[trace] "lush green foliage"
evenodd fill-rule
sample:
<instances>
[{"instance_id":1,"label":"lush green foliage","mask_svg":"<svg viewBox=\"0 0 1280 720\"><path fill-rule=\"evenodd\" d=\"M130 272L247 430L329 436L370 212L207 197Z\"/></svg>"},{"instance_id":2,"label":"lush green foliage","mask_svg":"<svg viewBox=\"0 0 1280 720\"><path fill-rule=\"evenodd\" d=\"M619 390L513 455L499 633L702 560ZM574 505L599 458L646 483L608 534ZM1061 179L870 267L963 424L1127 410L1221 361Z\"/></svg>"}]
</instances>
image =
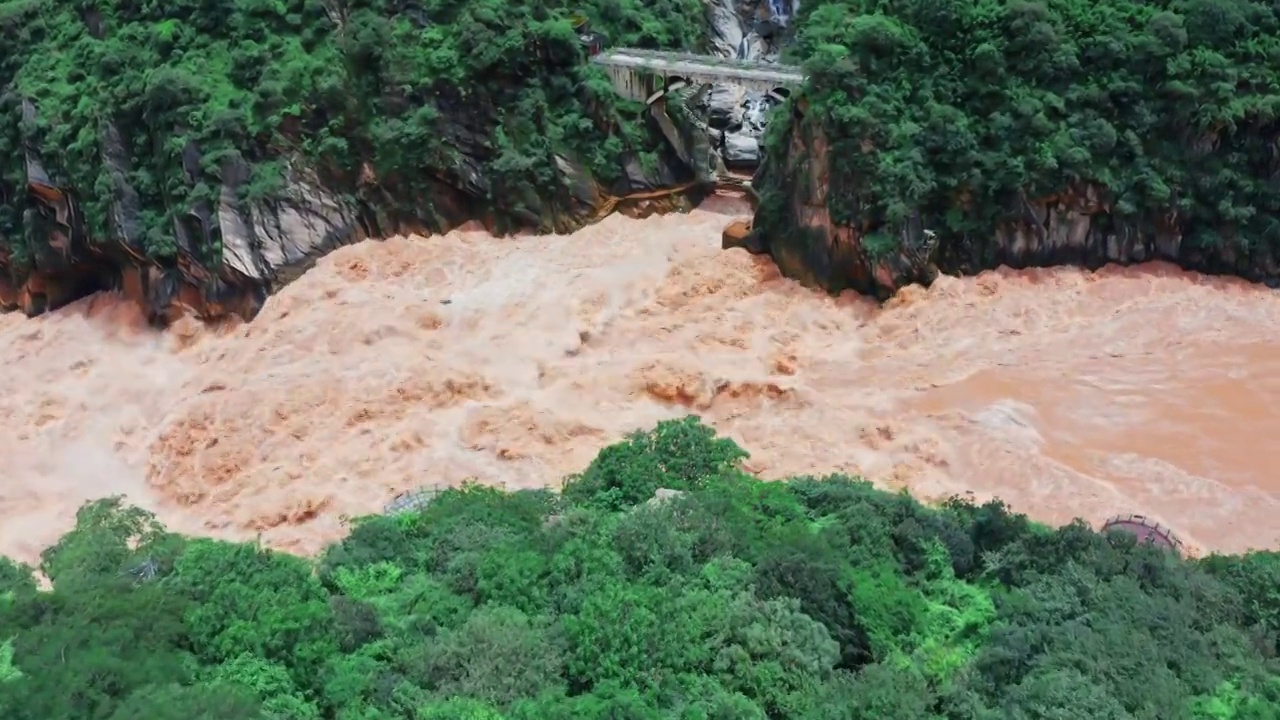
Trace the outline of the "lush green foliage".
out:
<instances>
[{"instance_id":1,"label":"lush green foliage","mask_svg":"<svg viewBox=\"0 0 1280 720\"><path fill-rule=\"evenodd\" d=\"M124 136L133 164L123 175L141 196L144 249L157 258L174 254L173 221L200 200L215 198L224 161L238 156L250 164L254 175L242 192L250 199L269 197L280 189L285 163L299 156L326 174L330 183L355 195L363 168L382 182L369 204L432 220L432 179L477 191L500 220L536 225L542 208L568 183L552 159L555 153L575 158L606 181L615 176L620 152L656 148L634 112L623 113L605 76L585 64L570 13L581 12L616 42L643 47L694 49L704 34L699 0L419 0L267 0L128 2L118 0L4 0L0 2L0 95L12 89L0 110L0 191L0 233L20 259L33 250L19 240L32 234L22 218L23 144L39 150L51 174L79 195L90 234L97 238L120 237L111 223L111 172L101 153L104 125L114 122ZM202 169L190 180L183 171L182 152L191 141L200 149ZM21 98L35 102L38 121L21 123Z\"/></svg>"},{"instance_id":2,"label":"lush green foliage","mask_svg":"<svg viewBox=\"0 0 1280 720\"><path fill-rule=\"evenodd\" d=\"M107 500L82 508L76 529L43 556L52 591L39 591L26 568L0 562L0 716L10 720L108 719L450 720L873 719L1269 720L1280 717L1280 677L1275 656L1280 559L1273 553L1185 562L1119 535L1101 536L1078 524L1050 531L1000 506L953 502L936 510L844 477L760 483L734 467L746 453L690 419L668 422L607 449L559 495L545 491L508 493L476 486L445 492L420 512L363 519L316 563L242 544L179 538L165 532L146 514ZM684 494L650 502L660 484Z\"/></svg>"},{"instance_id":3,"label":"lush green foliage","mask_svg":"<svg viewBox=\"0 0 1280 720\"><path fill-rule=\"evenodd\" d=\"M1042 198L1092 185L1103 187L1102 204L1116 226L1151 234L1161 228L1181 229L1191 247L1234 245L1231 251L1280 250L1280 160L1280 4L1266 0L816 0L804 3L793 54L810 68L808 116L827 131L832 184L829 205L836 220L893 238L915 211L950 244L985 243L999 220L1024 216L1022 197ZM769 146L780 153L779 136Z\"/></svg>"}]
</instances>

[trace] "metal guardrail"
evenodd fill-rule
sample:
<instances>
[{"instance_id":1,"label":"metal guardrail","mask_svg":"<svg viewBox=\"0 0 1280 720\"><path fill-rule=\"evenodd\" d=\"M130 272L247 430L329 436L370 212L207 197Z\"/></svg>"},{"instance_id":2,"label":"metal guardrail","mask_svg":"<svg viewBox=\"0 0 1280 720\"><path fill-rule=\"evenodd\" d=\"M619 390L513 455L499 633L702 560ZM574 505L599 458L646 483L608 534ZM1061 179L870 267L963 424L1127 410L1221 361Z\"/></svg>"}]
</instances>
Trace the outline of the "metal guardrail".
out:
<instances>
[{"instance_id":1,"label":"metal guardrail","mask_svg":"<svg viewBox=\"0 0 1280 720\"><path fill-rule=\"evenodd\" d=\"M1134 514L1122 514L1106 519L1101 531L1118 530L1134 535L1140 542L1150 543L1173 551L1179 554L1184 553L1185 547L1183 543L1170 528L1142 515Z\"/></svg>"},{"instance_id":2,"label":"metal guardrail","mask_svg":"<svg viewBox=\"0 0 1280 720\"><path fill-rule=\"evenodd\" d=\"M430 486L420 487L410 491L402 492L384 506L384 515L394 515L404 512L420 510L424 508L442 492L450 488L448 486Z\"/></svg>"}]
</instances>

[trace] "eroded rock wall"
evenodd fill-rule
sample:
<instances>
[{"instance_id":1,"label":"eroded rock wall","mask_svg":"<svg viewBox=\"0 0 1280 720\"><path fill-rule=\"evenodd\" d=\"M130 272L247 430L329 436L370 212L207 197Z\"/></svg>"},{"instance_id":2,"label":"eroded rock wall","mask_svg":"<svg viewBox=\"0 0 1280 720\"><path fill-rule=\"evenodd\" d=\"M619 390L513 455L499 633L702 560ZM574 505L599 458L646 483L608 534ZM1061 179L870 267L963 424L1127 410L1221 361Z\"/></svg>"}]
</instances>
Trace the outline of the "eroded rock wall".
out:
<instances>
[{"instance_id":1,"label":"eroded rock wall","mask_svg":"<svg viewBox=\"0 0 1280 720\"><path fill-rule=\"evenodd\" d=\"M216 7L202 17L167 19L192 25L180 48L162 36L135 57L120 36L121 27L144 28L171 10L151 7L108 17L94 9L35 4L0 19L0 308L38 314L100 289L118 289L139 302L158 325L188 313L204 319L254 315L272 292L299 276L321 256L342 244L401 233L442 233L474 219L499 235L518 230L569 233L614 211L642 214L690 208L703 189L650 115L625 112L594 86L575 38L547 30L554 9L528 4L514 8L503 29L525 23L529 32L503 34L502 57L477 58L475 68L445 62L469 82L445 82L418 45L397 42L440 24L387 3L373 3L356 16L291 15L278 5L262 10L274 26L222 28ZM113 62L89 73L72 62L38 63L31 59L60 43L78 44L65 57L103 55ZM471 16L438 56L462 47L487 47L488 20ZM203 68L184 64L196 47L225 54ZM67 87L100 93L69 100Z\"/></svg>"},{"instance_id":2,"label":"eroded rock wall","mask_svg":"<svg viewBox=\"0 0 1280 720\"><path fill-rule=\"evenodd\" d=\"M1077 265L1095 269L1109 263L1128 264L1162 260L1205 273L1234 275L1280 288L1280 260L1267 244L1237 242L1228 237L1209 245L1187 241L1185 225L1176 212L1136 219L1115 215L1107 189L1088 183L1066 186L1058 194L1038 197L1019 195L1010 200L1003 219L985 236L955 236L943 232L941 218L915 214L892 232L833 221L831 210L830 154L824 130L804 117L804 102L797 102L786 121L778 151L767 156L755 178L760 202L750 228L735 227L725 233L724 245L770 254L785 275L835 293L848 289L885 299L909 283L929 284L939 272L956 275L972 274L1004 265L1015 268Z\"/></svg>"},{"instance_id":3,"label":"eroded rock wall","mask_svg":"<svg viewBox=\"0 0 1280 720\"><path fill-rule=\"evenodd\" d=\"M499 223L481 202L441 182L425 217L405 217L364 200L354 200L320 182L315 170L299 163L289 164L284 188L268 198L248 202L237 192L242 176L235 162L224 167L217 203L198 204L173 222L178 254L174 261L151 260L129 233L127 202L113 206L115 232L107 238L89 238L76 219L76 190L32 181L27 188L27 215L33 218L28 245L37 249L32 258L16 263L10 252L0 248L0 310L17 310L35 316L101 289L119 290L141 304L154 322L162 325L188 314L206 321L234 315L248 320L256 314L268 296L309 269L317 259L340 246L368 238L411 232L445 232L470 220L479 220L496 234L513 228ZM696 202L697 187L683 191L692 174L676 160L647 171L634 162L627 165L624 180L605 188L579 166L561 157L559 165L569 191L567 206L545 208L545 216L530 212L527 226L544 231L570 232L615 211L640 215L690 209Z\"/></svg>"},{"instance_id":4,"label":"eroded rock wall","mask_svg":"<svg viewBox=\"0 0 1280 720\"><path fill-rule=\"evenodd\" d=\"M459 177L429 179L419 215L405 215L403 198L396 196L398 178L376 178L367 165L360 174L357 188L335 187L299 158L286 159L282 187L266 197L249 199L244 191L251 170L241 157L226 158L217 174L206 171L199 146L188 142L183 152L183 183L216 183L213 200L198 202L178 213L171 228L177 257L163 260L150 259L141 236L139 215L146 210L128 180L131 161L128 129L107 121L100 135L100 150L111 182L110 231L106 237L93 237L86 231L77 197L80 192L48 172L37 149L27 148L22 186L7 188L3 199L12 215L21 219L22 241L0 237L0 308L37 315L100 289L120 290L140 303L153 321L161 325L187 313L206 320L229 316L254 317L269 294L301 275L322 255L344 244L400 232L445 232L469 220L479 220L496 233L522 226L546 232L570 232L613 211L648 213L690 208L695 200L686 194L662 191L686 186L694 175L672 151L660 152L658 165L643 165L632 155L624 156L618 181L602 183L580 164L564 156L555 158L561 187L521 196L515 224L491 211L493 194L479 162L461 163ZM39 110L29 101L22 101L24 114L29 122Z\"/></svg>"}]
</instances>

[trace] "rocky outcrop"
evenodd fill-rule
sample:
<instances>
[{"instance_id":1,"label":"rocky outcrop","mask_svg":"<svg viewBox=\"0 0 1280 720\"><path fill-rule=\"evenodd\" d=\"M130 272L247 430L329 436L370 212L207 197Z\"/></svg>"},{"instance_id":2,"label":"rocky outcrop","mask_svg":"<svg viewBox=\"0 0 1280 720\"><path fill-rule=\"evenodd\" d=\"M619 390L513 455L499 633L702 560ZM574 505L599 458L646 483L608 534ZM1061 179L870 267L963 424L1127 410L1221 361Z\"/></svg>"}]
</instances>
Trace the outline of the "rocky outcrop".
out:
<instances>
[{"instance_id":1,"label":"rocky outcrop","mask_svg":"<svg viewBox=\"0 0 1280 720\"><path fill-rule=\"evenodd\" d=\"M615 211L640 215L691 208L696 199L687 193L694 174L669 147L657 155L658 162L642 163L634 153L624 155L616 181L602 183L580 164L565 156L555 157L561 187L552 192L521 194L512 220L491 211L495 190L484 172L485 144L466 140L466 128L459 124L455 146L463 151L454 177L421 179L414 187L425 188L416 214L408 214L400 178L377 178L366 164L354 182L343 184L341 174L309 166L299 158L283 158L280 184L268 196L254 197L247 189L253 169L239 154L223 159L217 172L209 172L199 145L188 141L182 152L182 181L189 187L213 185L215 192L176 213L172 225L173 253L159 258L148 251L140 220L144 204L128 180L132 163L128 129L108 121L102 128L99 145L110 188L108 231L98 238L87 231L78 198L81 192L49 173L37 148L26 148L23 186L0 189L2 199L20 221L19 227L0 228L0 308L37 315L101 289L117 289L140 303L154 323L166 324L185 314L208 320L231 316L253 318L271 292L299 277L322 255L344 244L399 232L444 232L476 218L497 234L523 226L546 232L569 232ZM24 122L33 123L39 108L26 99L21 103ZM174 128L174 137L185 136L185 128Z\"/></svg>"},{"instance_id":2,"label":"rocky outcrop","mask_svg":"<svg viewBox=\"0 0 1280 720\"><path fill-rule=\"evenodd\" d=\"M1176 212L1139 224L1113 215L1107 189L1089 183L1069 186L1053 196L1017 196L989 235L978 237L944 235L938 218L928 218L918 212L891 233L835 222L832 217L830 158L824 131L804 117L804 102L796 102L783 147L771 149L754 182L761 199L750 228L733 228L725 234L724 247L742 247L756 253L769 253L785 276L835 293L848 289L885 299L908 283L930 284L939 272L956 275L971 274L1003 265L1015 268L1077 265L1095 269L1110 263L1126 264L1163 260L1209 274L1231 274L1280 288L1280 260L1265 244L1245 245L1228 241L1198 244L1187 241L1186 228Z\"/></svg>"},{"instance_id":3,"label":"rocky outcrop","mask_svg":"<svg viewBox=\"0 0 1280 720\"><path fill-rule=\"evenodd\" d=\"M223 33L224 8L202 8L201 18L169 17L163 5L108 22L94 7L27 2L0 21L0 308L38 314L100 289L116 289L137 300L158 325L188 314L204 319L254 316L270 293L304 273L320 256L345 243L404 232L443 233L474 219L498 235L520 230L568 233L615 211L640 215L690 208L706 189L676 149L697 157L713 156L704 126L694 129L677 113L637 117L619 112L612 95L584 83L581 38L520 32L519 23L548 22L555 13L533 2L513 10L508 38L527 36L528 45L502 47L502 58L477 57L474 64L446 62L449 49L478 47L494 22L479 17L453 22L448 8L402 10L394 4L367 9L357 22L340 8L297 16L273 7ZM35 62L72 37L95 47L126 26L167 27L190 27L178 49L166 33L143 34L144 51L91 69ZM398 42L403 33L447 26L453 34L437 58L423 44ZM212 47L227 55L202 70L184 60ZM678 20L684 45L699 14L696 6ZM290 47L287 60L261 54L268 47ZM57 32L25 33L26 25L60 28ZM437 60L458 72L443 79Z\"/></svg>"},{"instance_id":4,"label":"rocky outcrop","mask_svg":"<svg viewBox=\"0 0 1280 720\"><path fill-rule=\"evenodd\" d=\"M0 256L0 309L21 311L34 316L103 288L120 290L143 305L152 319L160 323L188 313L207 319L235 314L251 318L274 287L289 280L321 253L361 235L353 208L342 204L304 172L290 167L282 189L268 201L249 203L239 198L238 190L249 170L239 158L224 163L218 202L199 202L173 219L172 236L177 247L175 257L163 261L149 257L141 229L142 201L128 180L132 160L125 132L114 122L105 123L100 134L100 149L111 187L108 237L91 237L83 221L77 191L49 174L37 150L26 149L25 185L10 201L22 209L23 238L1 238L6 249ZM183 154L184 181L192 185L206 180L198 147L189 142ZM22 101L25 121L33 121L37 110L30 101ZM15 258L14 247L24 252Z\"/></svg>"},{"instance_id":5,"label":"rocky outcrop","mask_svg":"<svg viewBox=\"0 0 1280 720\"><path fill-rule=\"evenodd\" d=\"M710 52L717 56L771 62L778 60L790 21L799 8L799 0L709 0L707 12L711 35ZM719 85L706 88L693 104L707 119L713 143L719 150L725 166L736 169L755 168L761 160L760 142L765 130L769 111L781 102L780 98L730 85Z\"/></svg>"},{"instance_id":6,"label":"rocky outcrop","mask_svg":"<svg viewBox=\"0 0 1280 720\"><path fill-rule=\"evenodd\" d=\"M573 75L580 67L574 43L537 42L511 58L535 61L507 71L494 66L465 87L440 81L434 71L408 82L388 71L418 67L413 53L384 58L373 27L358 37L347 37L345 14L306 18L307 32L339 48L347 63L284 106L280 89L220 68L221 97L239 97L235 109L202 100L201 79L175 61L162 72L140 73L130 84L109 88L121 68L103 71L94 81L62 69L39 80L49 87L70 84L100 94L75 103L13 82L30 58L48 50L47 43L16 30L36 18L105 42L120 28L93 11L34 5L0 31L0 204L0 308L38 314L100 289L115 289L138 301L157 325L187 314L200 318L253 317L271 293L305 272L319 257L348 242L406 232L443 232L476 219L497 235L521 229L567 233L617 211L639 216L690 208L728 168L756 166L767 112L779 99L721 86L650 107L643 134L619 125L632 122ZM706 11L714 53L751 59L776 59L797 0L709 0ZM525 87L569 107L572 123L555 116L559 107L524 109L523 138L507 138L508 107ZM571 126L581 138L556 141L556 156L544 147L525 153L530 134ZM297 33L296 22L282 16L268 33ZM595 151L622 136L629 151ZM236 47L243 60L261 49L251 41ZM308 134L324 134L331 144L318 149ZM258 97L263 107L245 111L244 97ZM601 156L617 157L617 168L602 167ZM411 25L431 25L414 15Z\"/></svg>"}]
</instances>

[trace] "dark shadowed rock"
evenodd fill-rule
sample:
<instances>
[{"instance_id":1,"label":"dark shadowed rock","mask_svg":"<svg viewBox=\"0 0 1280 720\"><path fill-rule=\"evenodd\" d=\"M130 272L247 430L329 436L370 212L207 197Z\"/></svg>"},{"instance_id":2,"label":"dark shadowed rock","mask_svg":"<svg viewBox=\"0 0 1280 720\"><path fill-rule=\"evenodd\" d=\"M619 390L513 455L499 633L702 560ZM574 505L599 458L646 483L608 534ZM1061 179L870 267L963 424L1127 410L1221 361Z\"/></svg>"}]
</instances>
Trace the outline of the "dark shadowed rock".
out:
<instances>
[{"instance_id":1,"label":"dark shadowed rock","mask_svg":"<svg viewBox=\"0 0 1280 720\"><path fill-rule=\"evenodd\" d=\"M717 129L726 129L742 125L746 92L739 87L727 85L717 85L709 87L701 98L704 111L707 115L708 126Z\"/></svg>"},{"instance_id":2,"label":"dark shadowed rock","mask_svg":"<svg viewBox=\"0 0 1280 720\"><path fill-rule=\"evenodd\" d=\"M112 230L120 241L139 251L142 247L140 214L142 210L142 204L138 194L128 180L131 163L131 152L116 122L109 121L104 124L102 139L102 157L111 185L113 197L112 208Z\"/></svg>"},{"instance_id":3,"label":"dark shadowed rock","mask_svg":"<svg viewBox=\"0 0 1280 720\"><path fill-rule=\"evenodd\" d=\"M669 159L661 159L648 165L634 152L624 154L622 162L623 176L618 186L618 190L635 192L652 191L660 188L675 186L688 179L687 173L682 177L672 165Z\"/></svg>"},{"instance_id":4,"label":"dark shadowed rock","mask_svg":"<svg viewBox=\"0 0 1280 720\"><path fill-rule=\"evenodd\" d=\"M740 132L725 134L723 151L725 164L731 167L746 167L753 168L758 165L761 157L759 138L755 135Z\"/></svg>"}]
</instances>

